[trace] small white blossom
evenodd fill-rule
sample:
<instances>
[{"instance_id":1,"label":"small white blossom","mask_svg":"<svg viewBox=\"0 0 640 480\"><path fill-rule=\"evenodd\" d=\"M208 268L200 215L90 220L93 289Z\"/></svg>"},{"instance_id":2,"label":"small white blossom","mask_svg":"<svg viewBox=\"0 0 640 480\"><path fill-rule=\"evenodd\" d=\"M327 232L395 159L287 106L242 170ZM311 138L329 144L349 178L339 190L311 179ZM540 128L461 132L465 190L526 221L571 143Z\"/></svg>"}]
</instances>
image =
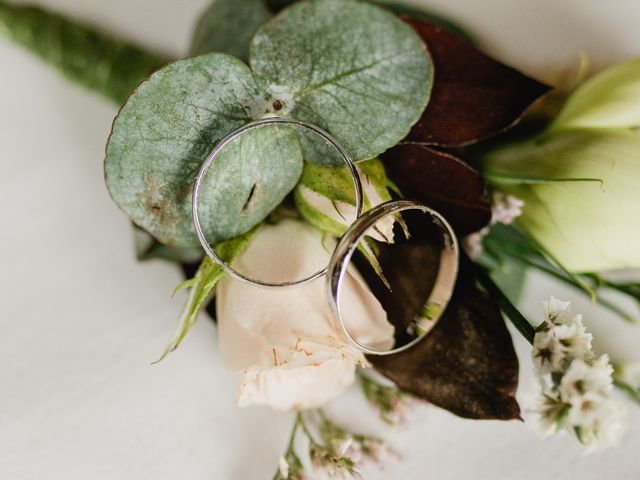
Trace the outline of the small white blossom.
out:
<instances>
[{"instance_id":1,"label":"small white blossom","mask_svg":"<svg viewBox=\"0 0 640 480\"><path fill-rule=\"evenodd\" d=\"M553 326L553 325L570 324L577 318L575 316L571 316L570 309L570 302L561 301L552 296L549 301L542 301L543 306L545 321L548 325Z\"/></svg>"},{"instance_id":2,"label":"small white blossom","mask_svg":"<svg viewBox=\"0 0 640 480\"><path fill-rule=\"evenodd\" d=\"M279 459L279 472L282 477L282 478L287 479L289 476L289 465L283 455Z\"/></svg>"},{"instance_id":3,"label":"small white blossom","mask_svg":"<svg viewBox=\"0 0 640 480\"><path fill-rule=\"evenodd\" d=\"M542 388L538 387L538 391L529 401L530 407L524 410L522 414L525 423L543 437L549 436L557 432L564 421L568 413L569 406L563 403L558 399L542 393Z\"/></svg>"},{"instance_id":4,"label":"small white blossom","mask_svg":"<svg viewBox=\"0 0 640 480\"><path fill-rule=\"evenodd\" d=\"M501 223L507 225L511 224L517 217L521 215L524 202L512 195L508 195L500 192L495 192L492 197L492 213L490 225ZM472 259L476 258L483 252L483 239L490 231L489 227L485 227L480 230L464 237L462 240L462 247L467 254Z\"/></svg>"},{"instance_id":5,"label":"small white blossom","mask_svg":"<svg viewBox=\"0 0 640 480\"><path fill-rule=\"evenodd\" d=\"M461 244L463 249L472 260L478 258L483 251L483 241L485 236L489 233L489 227L485 227L478 231L466 236L462 238Z\"/></svg>"},{"instance_id":6,"label":"small white blossom","mask_svg":"<svg viewBox=\"0 0 640 480\"><path fill-rule=\"evenodd\" d=\"M585 397L595 398L594 396L607 397L612 389L612 379L613 369L611 366L607 355L603 355L596 360L590 363L578 358L574 359L562 377L558 389L560 397L564 402L579 406Z\"/></svg>"},{"instance_id":7,"label":"small white blossom","mask_svg":"<svg viewBox=\"0 0 640 480\"><path fill-rule=\"evenodd\" d=\"M581 442L589 448L589 451L598 450L614 446L618 444L625 429L626 411L623 405L615 399L607 397L594 396L593 398L585 398L579 414L572 408L571 414L581 416L577 420L570 417L570 421L576 425L577 434Z\"/></svg>"},{"instance_id":8,"label":"small white blossom","mask_svg":"<svg viewBox=\"0 0 640 480\"><path fill-rule=\"evenodd\" d=\"M532 408L524 413L525 421L544 435L563 430L574 432L582 443L588 446L590 450L607 447L616 443L623 431L624 408L611 397L613 369L607 355L596 357L591 349L592 336L586 332L581 315L571 315L569 302L562 302L552 297L548 302L543 302L545 321L538 327L534 340L532 355L539 383L539 390Z\"/></svg>"},{"instance_id":9,"label":"small white blossom","mask_svg":"<svg viewBox=\"0 0 640 480\"><path fill-rule=\"evenodd\" d=\"M548 333L559 346L564 355L568 358L579 358L586 355L588 356L591 351L592 335L587 333L580 316L575 316L573 324L562 324L554 326Z\"/></svg>"},{"instance_id":10,"label":"small white blossom","mask_svg":"<svg viewBox=\"0 0 640 480\"><path fill-rule=\"evenodd\" d=\"M524 205L524 201L512 195L508 195L501 192L495 192L493 195L492 215L491 224L501 223L507 225L511 224L514 220L522 214L522 209Z\"/></svg>"},{"instance_id":11,"label":"small white blossom","mask_svg":"<svg viewBox=\"0 0 640 480\"><path fill-rule=\"evenodd\" d=\"M561 346L552 333L548 331L543 332L539 332L535 335L532 352L532 357L536 371L541 377L552 372L560 370L565 357Z\"/></svg>"}]
</instances>

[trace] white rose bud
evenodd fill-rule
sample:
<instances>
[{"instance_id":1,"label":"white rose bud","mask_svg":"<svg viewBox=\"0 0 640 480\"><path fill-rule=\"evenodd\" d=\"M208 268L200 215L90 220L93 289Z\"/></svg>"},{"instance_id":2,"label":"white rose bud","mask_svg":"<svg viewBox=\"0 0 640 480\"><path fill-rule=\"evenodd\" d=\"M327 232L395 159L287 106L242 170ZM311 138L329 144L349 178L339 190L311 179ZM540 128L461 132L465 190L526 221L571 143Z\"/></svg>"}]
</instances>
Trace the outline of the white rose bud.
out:
<instances>
[{"instance_id":1,"label":"white rose bud","mask_svg":"<svg viewBox=\"0 0 640 480\"><path fill-rule=\"evenodd\" d=\"M256 287L225 276L217 286L216 302L220 351L225 367L240 374L238 401L239 406L267 405L280 410L314 408L341 394L355 379L355 366L368 364L364 355L344 338L328 306L323 278L297 288L276 290ZM262 226L248 247L238 257L233 265L256 278L269 278L272 282L304 277L316 269L318 264L327 265L331 250L322 242L324 234L311 226L292 220L284 220L278 224ZM361 342L392 345L395 328L388 323L385 312L354 268L348 270L343 286L344 316L349 331Z\"/></svg>"},{"instance_id":2,"label":"white rose bud","mask_svg":"<svg viewBox=\"0 0 640 480\"><path fill-rule=\"evenodd\" d=\"M612 67L594 76L579 87L569 98L561 111L554 120L550 128L553 131L564 129L587 128L631 128L640 126L640 56L630 61Z\"/></svg>"},{"instance_id":3,"label":"white rose bud","mask_svg":"<svg viewBox=\"0 0 640 480\"><path fill-rule=\"evenodd\" d=\"M483 164L485 177L497 190L513 195L524 202L521 215L515 221L561 263L568 269L575 272L583 272L640 267L640 190L637 185L640 174L640 135L630 130L585 130L558 131L525 143L515 144L489 153Z\"/></svg>"},{"instance_id":4,"label":"white rose bud","mask_svg":"<svg viewBox=\"0 0 640 480\"><path fill-rule=\"evenodd\" d=\"M337 237L341 236L348 226L352 224L356 217L355 200L355 194L351 175L346 167L324 167L306 161L303 173L295 192L295 200L299 211L307 220L318 228ZM363 189L363 212L391 199L388 188L389 182L382 162L375 158L356 164L356 168L360 176ZM394 219L390 215L376 224L378 232L370 236L377 240L392 243Z\"/></svg>"}]
</instances>

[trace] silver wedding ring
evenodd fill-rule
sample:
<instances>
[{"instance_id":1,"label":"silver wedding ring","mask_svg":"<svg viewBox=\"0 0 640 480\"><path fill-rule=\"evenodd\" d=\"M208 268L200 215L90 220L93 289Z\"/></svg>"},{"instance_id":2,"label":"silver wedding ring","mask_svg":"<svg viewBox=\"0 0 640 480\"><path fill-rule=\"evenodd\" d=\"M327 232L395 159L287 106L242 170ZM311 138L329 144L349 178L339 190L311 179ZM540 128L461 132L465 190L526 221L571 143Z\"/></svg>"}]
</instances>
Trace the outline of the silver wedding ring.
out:
<instances>
[{"instance_id":1,"label":"silver wedding ring","mask_svg":"<svg viewBox=\"0 0 640 480\"><path fill-rule=\"evenodd\" d=\"M326 281L327 298L333 313L347 339L364 353L375 355L388 355L398 353L411 348L426 336L437 322L446 308L453 293L457 277L459 261L459 249L455 233L444 217L434 210L419 202L406 200L386 202L371 209L355 220L338 242L330 259ZM411 332L411 339L400 345L393 344L387 347L375 348L360 341L350 332L341 307L342 288L349 265L360 244L376 224L386 217L394 216L400 225L403 221L400 215L409 211L423 212L426 218L420 218L421 222L428 221L434 225L442 235L440 241L439 266L434 283L427 297L422 303L422 308L414 315L410 324ZM406 232L408 241L409 232ZM408 228L404 224L403 229Z\"/></svg>"},{"instance_id":2,"label":"silver wedding ring","mask_svg":"<svg viewBox=\"0 0 640 480\"><path fill-rule=\"evenodd\" d=\"M445 309L453 293L458 270L459 251L455 233L447 221L437 212L421 203L407 200L392 201L381 204L362 214L363 198L361 180L354 164L347 152L325 131L312 124L292 119L276 118L266 118L246 125L234 131L222 139L209 155L201 167L194 184L192 210L194 226L199 240L206 254L230 276L241 281L261 287L276 288L287 288L305 284L326 275L326 293L330 308L348 341L365 353L375 355L389 355L409 349L421 340L433 327ZM351 175L355 196L356 219L348 228L335 247L328 265L303 278L277 283L251 278L235 269L221 258L207 239L201 221L199 211L199 199L203 180L210 168L215 167L216 158L227 145L244 133L261 127L274 124L301 128L316 135L338 153ZM397 339L385 348L376 348L361 341L349 331L341 303L344 280L353 256L359 249L360 243L371 238L371 230L375 230L378 222L390 216L401 225L408 241L410 233L402 219L402 215L410 211L426 214L426 221L432 223L441 234L439 266L433 286L428 294L423 308L412 321L410 338L403 332L406 342L397 346Z\"/></svg>"},{"instance_id":3,"label":"silver wedding ring","mask_svg":"<svg viewBox=\"0 0 640 480\"><path fill-rule=\"evenodd\" d=\"M215 165L216 159L224 149L228 145L244 133L259 128L270 125L279 125L297 127L301 128L316 135L323 141L335 149L349 171L352 179L354 188L356 217L361 215L363 207L363 198L361 181L352 159L340 144L336 142L330 134L313 124L297 120L274 117L262 119L248 124L234 131L222 139L213 150L202 165L195 181L192 200L192 212L194 227L200 242L207 255L229 275L237 279L257 286L271 288L287 288L305 284L323 276L328 271L325 267L303 278L290 281L276 283L252 278L245 274L238 271L219 257L215 251L215 247L210 244L203 229L199 213L199 204L200 192L204 178L211 167Z\"/></svg>"}]
</instances>

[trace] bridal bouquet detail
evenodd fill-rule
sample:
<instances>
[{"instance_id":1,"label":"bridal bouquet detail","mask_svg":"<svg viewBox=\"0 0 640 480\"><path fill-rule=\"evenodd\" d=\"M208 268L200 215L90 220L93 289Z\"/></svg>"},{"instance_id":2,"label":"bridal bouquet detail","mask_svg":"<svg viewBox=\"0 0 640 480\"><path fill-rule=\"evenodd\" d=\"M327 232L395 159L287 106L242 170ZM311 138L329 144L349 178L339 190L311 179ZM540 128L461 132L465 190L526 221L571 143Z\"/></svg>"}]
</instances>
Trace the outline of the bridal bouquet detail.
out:
<instances>
[{"instance_id":1,"label":"bridal bouquet detail","mask_svg":"<svg viewBox=\"0 0 640 480\"><path fill-rule=\"evenodd\" d=\"M131 219L138 259L162 259L179 265L187 279L175 291L187 291L185 308L173 338L157 361L168 361L205 310L217 323L220 360L238 376L238 406L264 405L295 413L291 439L274 471L278 479L358 476L363 461L379 462L391 451L380 438L348 431L328 417L322 407L355 383L387 424L400 422L418 402L428 402L467 419L523 420L545 435L567 432L591 450L615 445L625 430L625 398L640 402L640 362L592 349L592 336L568 303L550 296L542 300L539 318L526 318L517 307L522 273L533 269L571 286L627 322L634 322L639 312L621 308L610 293L640 302L640 281L629 280L640 265L640 192L634 183L640 171L640 58L591 74L585 60L549 86L485 55L472 36L448 18L393 3L350 0L215 0L196 25L189 56L174 62L45 10L0 1L0 30L59 69L68 77L121 105L106 145L105 183L116 205ZM518 363L507 321L529 342L538 386L529 405L517 403ZM278 283L289 288L264 288Z\"/></svg>"}]
</instances>

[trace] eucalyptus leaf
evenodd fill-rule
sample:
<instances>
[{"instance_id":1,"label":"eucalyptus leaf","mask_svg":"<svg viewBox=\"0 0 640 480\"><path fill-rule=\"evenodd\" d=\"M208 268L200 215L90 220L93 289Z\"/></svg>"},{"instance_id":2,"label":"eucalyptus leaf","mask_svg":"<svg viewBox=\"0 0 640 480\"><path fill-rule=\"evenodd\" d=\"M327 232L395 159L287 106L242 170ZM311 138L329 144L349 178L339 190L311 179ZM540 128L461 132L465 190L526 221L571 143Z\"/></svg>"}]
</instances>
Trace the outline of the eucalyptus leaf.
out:
<instances>
[{"instance_id":1,"label":"eucalyptus leaf","mask_svg":"<svg viewBox=\"0 0 640 480\"><path fill-rule=\"evenodd\" d=\"M192 54L196 55L213 52L227 53L243 60L248 59L250 41L257 29L273 16L263 0L215 0L205 11L198 22L195 31L190 50Z\"/></svg>"},{"instance_id":2,"label":"eucalyptus leaf","mask_svg":"<svg viewBox=\"0 0 640 480\"><path fill-rule=\"evenodd\" d=\"M206 305L213 295L215 285L225 274L224 270L205 255L194 277L183 282L175 289L174 294L186 288L190 288L189 296L173 338L160 357L154 363L158 363L178 347L196 321L198 314ZM246 247L259 227L256 227L248 233L216 245L216 252L223 261L229 263Z\"/></svg>"},{"instance_id":3,"label":"eucalyptus leaf","mask_svg":"<svg viewBox=\"0 0 640 480\"><path fill-rule=\"evenodd\" d=\"M428 101L433 77L433 68L425 46L412 29L393 15L377 7L357 1L335 0L309 0L291 5L259 29L252 41L250 49L250 65L281 107L281 113L302 120L308 121L329 131L356 160L372 158L402 140L420 117ZM305 149L305 159L323 164L324 157L317 149Z\"/></svg>"},{"instance_id":4,"label":"eucalyptus leaf","mask_svg":"<svg viewBox=\"0 0 640 480\"><path fill-rule=\"evenodd\" d=\"M550 130L555 130L577 128L627 128L640 126L640 56L632 60L610 68L596 75L579 87L571 94L563 108L550 126Z\"/></svg>"},{"instance_id":5,"label":"eucalyptus leaf","mask_svg":"<svg viewBox=\"0 0 640 480\"><path fill-rule=\"evenodd\" d=\"M9 4L0 0L0 32L22 45L59 70L69 79L101 94L119 104L125 101L135 86L166 62L163 58L147 52L128 43L100 33L91 28L41 8Z\"/></svg>"},{"instance_id":6,"label":"eucalyptus leaf","mask_svg":"<svg viewBox=\"0 0 640 480\"><path fill-rule=\"evenodd\" d=\"M290 128L276 125L269 125L247 131L228 144L221 152L203 180L200 192L199 211L204 230L209 241L216 242L237 236L247 231L267 217L271 212L295 186L299 179L303 168L303 159L298 137Z\"/></svg>"},{"instance_id":7,"label":"eucalyptus leaf","mask_svg":"<svg viewBox=\"0 0 640 480\"><path fill-rule=\"evenodd\" d=\"M164 244L187 247L199 245L191 218L192 187L200 166L217 141L233 130L249 122L251 109L258 95L258 88L250 70L240 61L226 54L213 53L172 63L155 73L134 92L116 118L108 144L105 165L105 178L111 196L136 224L143 228Z\"/></svg>"},{"instance_id":8,"label":"eucalyptus leaf","mask_svg":"<svg viewBox=\"0 0 640 480\"><path fill-rule=\"evenodd\" d=\"M443 28L451 33L455 34L469 41L473 41L473 36L462 26L457 22L435 11L419 6L408 5L404 3L393 0L389 1L381 0L369 0L369 2L384 8L399 16L408 16L420 20L430 22ZM296 0L264 0L270 10L276 13L296 2Z\"/></svg>"},{"instance_id":9,"label":"eucalyptus leaf","mask_svg":"<svg viewBox=\"0 0 640 480\"><path fill-rule=\"evenodd\" d=\"M136 256L139 261L145 261L155 259L160 259L178 263L194 263L199 262L202 258L204 253L201 247L186 248L169 246L161 243L152 236L137 226L133 225L134 241Z\"/></svg>"}]
</instances>

